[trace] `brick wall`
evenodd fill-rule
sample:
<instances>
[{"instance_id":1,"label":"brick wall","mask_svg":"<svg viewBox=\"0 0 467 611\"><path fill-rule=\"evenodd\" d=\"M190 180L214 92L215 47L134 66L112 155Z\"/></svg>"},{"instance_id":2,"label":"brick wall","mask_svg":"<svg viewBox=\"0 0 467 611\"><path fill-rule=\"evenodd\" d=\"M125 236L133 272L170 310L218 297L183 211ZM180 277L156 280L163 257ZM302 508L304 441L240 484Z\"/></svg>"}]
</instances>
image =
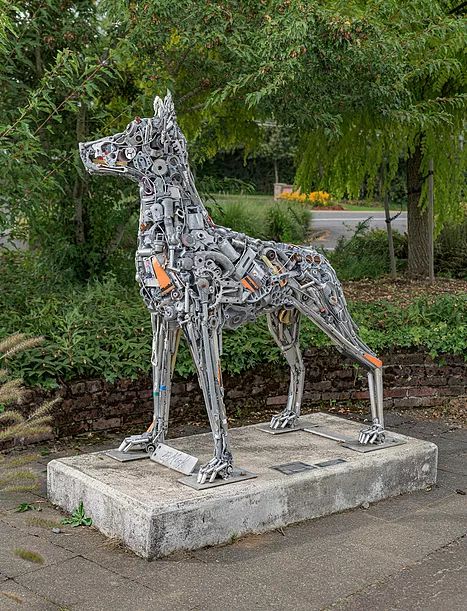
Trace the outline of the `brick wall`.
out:
<instances>
[{"instance_id":1,"label":"brick wall","mask_svg":"<svg viewBox=\"0 0 467 611\"><path fill-rule=\"evenodd\" d=\"M59 392L64 398L54 418L54 430L57 438L92 431L145 427L150 423L152 411L151 380L149 376L134 380L121 380L113 384L100 380L77 381L61 388ZM432 407L445 403L453 397L467 396L467 374L466 363L461 357L447 356L435 363L426 353L399 352L384 355L385 408ZM350 360L343 359L335 350L310 350L305 353L306 375L304 398L304 406L326 405L332 402L347 403L368 399L366 375L363 370L354 366ZM279 411L286 402L288 385L288 367L265 366L234 376L224 375L225 398L228 414L269 411L276 406ZM185 380L175 378L173 386L170 418L172 423L186 423L204 416L204 405L196 378ZM32 389L28 392L28 400L21 408L26 411L45 394Z\"/></svg>"}]
</instances>

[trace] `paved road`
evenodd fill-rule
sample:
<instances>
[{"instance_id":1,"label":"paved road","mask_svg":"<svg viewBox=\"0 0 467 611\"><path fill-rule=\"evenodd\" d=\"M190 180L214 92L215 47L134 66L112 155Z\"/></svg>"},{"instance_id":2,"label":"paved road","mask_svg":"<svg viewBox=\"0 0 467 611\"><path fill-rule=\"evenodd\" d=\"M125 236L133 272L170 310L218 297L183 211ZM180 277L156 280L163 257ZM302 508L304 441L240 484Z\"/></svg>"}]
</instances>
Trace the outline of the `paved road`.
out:
<instances>
[{"instance_id":1,"label":"paved road","mask_svg":"<svg viewBox=\"0 0 467 611\"><path fill-rule=\"evenodd\" d=\"M379 211L371 212L337 211L313 211L312 216L312 230L318 234L317 239L313 241L313 245L323 247L327 249L334 249L337 243L338 239L342 236L350 237L355 231L358 224L370 218L370 228L386 229L385 218L384 212ZM402 212L400 216L392 223L393 229L403 233L407 230L407 212ZM396 212L391 212L392 217Z\"/></svg>"},{"instance_id":2,"label":"paved road","mask_svg":"<svg viewBox=\"0 0 467 611\"><path fill-rule=\"evenodd\" d=\"M467 489L465 454L467 432L444 422L419 421L406 413L387 412L387 424L391 430L432 441L440 447L438 486L373 504L367 509L357 509L306 522L259 536L248 536L229 545L173 555L165 559L148 562L126 552L93 529L60 526L61 514L38 495L0 492L0 608L4 611L11 609L58 611L65 608L71 611L217 611L221 609L240 611L300 611L377 609L383 611L464 611L467 598L466 556L467 497L459 493ZM42 512L15 513L14 509L19 502L41 500ZM19 547L42 555L42 564L20 559L15 551ZM36 464L38 471L43 473L46 461L58 455L53 453ZM76 453L78 440L74 440L69 453ZM54 534L51 527L60 527L61 533Z\"/></svg>"}]
</instances>

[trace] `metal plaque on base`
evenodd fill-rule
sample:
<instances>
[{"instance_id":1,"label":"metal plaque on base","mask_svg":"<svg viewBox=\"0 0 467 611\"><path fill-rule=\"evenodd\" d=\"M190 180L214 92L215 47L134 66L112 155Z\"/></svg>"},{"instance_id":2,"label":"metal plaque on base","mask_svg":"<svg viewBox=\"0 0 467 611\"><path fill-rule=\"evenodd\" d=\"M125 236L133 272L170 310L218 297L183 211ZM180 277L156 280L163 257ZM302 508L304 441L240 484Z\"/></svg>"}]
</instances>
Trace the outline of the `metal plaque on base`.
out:
<instances>
[{"instance_id":1,"label":"metal plaque on base","mask_svg":"<svg viewBox=\"0 0 467 611\"><path fill-rule=\"evenodd\" d=\"M387 438L383 443L377 444L361 444L357 441L348 442L342 444L342 448L343 447L356 451L360 453L366 453L374 451L386 449L397 446L405 444L407 441L398 439L391 438Z\"/></svg>"},{"instance_id":2,"label":"metal plaque on base","mask_svg":"<svg viewBox=\"0 0 467 611\"><path fill-rule=\"evenodd\" d=\"M291 462L279 465L272 466L271 469L274 469L286 475L291 475L302 472L312 470L317 468L313 465L311 465L300 461Z\"/></svg>"},{"instance_id":3,"label":"metal plaque on base","mask_svg":"<svg viewBox=\"0 0 467 611\"><path fill-rule=\"evenodd\" d=\"M159 443L150 458L152 461L187 475L192 473L198 461L199 460L195 457L165 444Z\"/></svg>"},{"instance_id":4,"label":"metal plaque on base","mask_svg":"<svg viewBox=\"0 0 467 611\"><path fill-rule=\"evenodd\" d=\"M243 469L234 468L231 476L226 479L217 478L212 482L206 482L203 484L198 484L197 479L198 473L196 472L177 480L179 482L192 488L198 491L229 484L245 481L249 479L256 478L257 474L248 471Z\"/></svg>"},{"instance_id":5,"label":"metal plaque on base","mask_svg":"<svg viewBox=\"0 0 467 611\"><path fill-rule=\"evenodd\" d=\"M112 449L104 452L104 454L120 462L127 462L149 458L149 454L142 450L136 451L123 452L116 449Z\"/></svg>"},{"instance_id":6,"label":"metal plaque on base","mask_svg":"<svg viewBox=\"0 0 467 611\"><path fill-rule=\"evenodd\" d=\"M291 433L303 430L303 428L301 427L288 428L272 429L268 427L258 427L258 430L269 434L276 435L280 434Z\"/></svg>"}]
</instances>

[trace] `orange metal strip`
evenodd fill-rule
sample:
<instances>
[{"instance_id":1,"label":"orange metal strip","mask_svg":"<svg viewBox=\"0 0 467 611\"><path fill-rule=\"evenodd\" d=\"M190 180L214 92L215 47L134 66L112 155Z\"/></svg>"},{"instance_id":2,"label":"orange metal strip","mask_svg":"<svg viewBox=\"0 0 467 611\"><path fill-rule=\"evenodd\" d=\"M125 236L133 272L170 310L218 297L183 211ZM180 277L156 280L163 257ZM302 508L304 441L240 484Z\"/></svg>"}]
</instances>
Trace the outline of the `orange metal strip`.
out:
<instances>
[{"instance_id":1,"label":"orange metal strip","mask_svg":"<svg viewBox=\"0 0 467 611\"><path fill-rule=\"evenodd\" d=\"M241 282L244 287L251 292L254 292L255 290L255 289L252 282L250 286L251 279L248 277L241 279Z\"/></svg>"},{"instance_id":2,"label":"orange metal strip","mask_svg":"<svg viewBox=\"0 0 467 611\"><path fill-rule=\"evenodd\" d=\"M363 355L365 359L375 365L376 367L381 368L383 364L383 362L379 359L367 353L363 353L365 354Z\"/></svg>"},{"instance_id":3,"label":"orange metal strip","mask_svg":"<svg viewBox=\"0 0 467 611\"><path fill-rule=\"evenodd\" d=\"M155 257L152 259L152 263L155 274L161 288L164 289L171 285L171 281L169 277L156 258Z\"/></svg>"}]
</instances>

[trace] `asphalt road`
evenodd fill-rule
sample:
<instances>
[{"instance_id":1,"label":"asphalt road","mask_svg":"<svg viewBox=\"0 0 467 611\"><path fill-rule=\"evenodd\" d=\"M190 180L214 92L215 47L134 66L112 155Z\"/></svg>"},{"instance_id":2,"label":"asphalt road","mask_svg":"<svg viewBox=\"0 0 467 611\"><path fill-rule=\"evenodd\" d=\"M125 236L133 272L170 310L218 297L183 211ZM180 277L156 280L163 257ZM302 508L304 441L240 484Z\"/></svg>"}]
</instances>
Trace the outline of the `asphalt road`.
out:
<instances>
[{"instance_id":1,"label":"asphalt road","mask_svg":"<svg viewBox=\"0 0 467 611\"><path fill-rule=\"evenodd\" d=\"M380 211L357 212L344 210L346 211L313 211L311 227L313 232L316 236L312 241L313 245L323 247L327 249L334 249L340 236L351 237L357 228L358 224L370 218L370 228L386 229L385 217L384 212ZM392 224L393 229L403 233L407 231L407 212L402 212L400 215ZM391 211L391 215L394 216L396 212Z\"/></svg>"}]
</instances>

